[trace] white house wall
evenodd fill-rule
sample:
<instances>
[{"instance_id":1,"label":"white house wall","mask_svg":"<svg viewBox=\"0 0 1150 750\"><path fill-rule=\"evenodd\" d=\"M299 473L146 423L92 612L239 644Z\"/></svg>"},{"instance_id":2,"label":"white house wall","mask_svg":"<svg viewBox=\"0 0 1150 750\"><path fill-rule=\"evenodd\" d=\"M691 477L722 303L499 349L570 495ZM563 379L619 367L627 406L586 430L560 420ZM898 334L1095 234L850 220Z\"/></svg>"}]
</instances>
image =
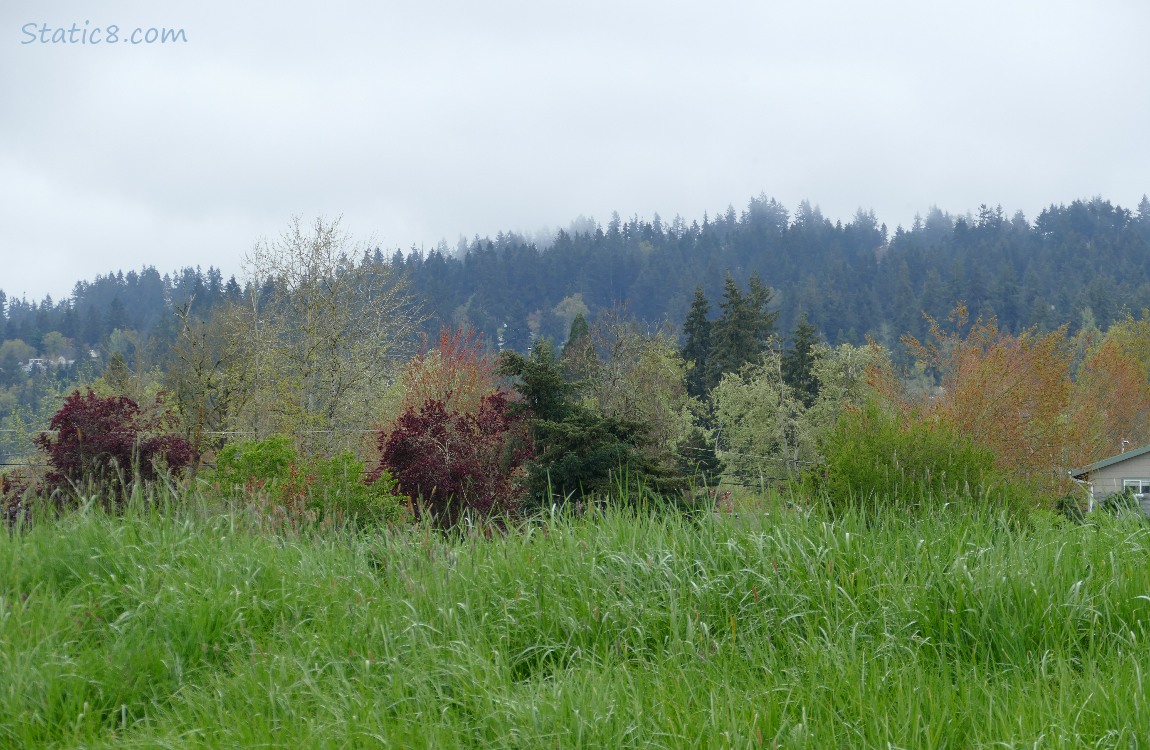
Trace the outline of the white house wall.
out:
<instances>
[{"instance_id":1,"label":"white house wall","mask_svg":"<svg viewBox=\"0 0 1150 750\"><path fill-rule=\"evenodd\" d=\"M1094 491L1094 496L1099 499L1123 490L1123 479L1145 479L1150 478L1150 453L1145 453L1127 460L1121 461L1093 472L1090 477Z\"/></svg>"}]
</instances>

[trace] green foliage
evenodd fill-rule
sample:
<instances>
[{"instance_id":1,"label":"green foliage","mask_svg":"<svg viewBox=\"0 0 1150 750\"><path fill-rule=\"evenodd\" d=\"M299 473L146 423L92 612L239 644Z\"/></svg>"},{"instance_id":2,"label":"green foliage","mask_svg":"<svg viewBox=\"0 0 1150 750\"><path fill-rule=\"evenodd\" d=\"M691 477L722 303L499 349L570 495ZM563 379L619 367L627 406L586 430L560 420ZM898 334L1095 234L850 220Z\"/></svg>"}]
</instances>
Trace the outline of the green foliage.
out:
<instances>
[{"instance_id":1,"label":"green foliage","mask_svg":"<svg viewBox=\"0 0 1150 750\"><path fill-rule=\"evenodd\" d=\"M216 457L216 478L225 489L233 489L247 486L249 483L283 481L289 477L291 467L300 461L291 437L283 434L271 436L263 440L232 442L221 448Z\"/></svg>"},{"instance_id":2,"label":"green foliage","mask_svg":"<svg viewBox=\"0 0 1150 750\"><path fill-rule=\"evenodd\" d=\"M685 489L686 483L669 462L663 462L646 455L643 450L645 427L639 423L606 416L585 408L576 408L562 421L535 420L532 424L538 455L529 468L528 481L532 496L539 503L546 503L557 498L610 495L625 487L635 489L642 486L660 493L676 493Z\"/></svg>"},{"instance_id":3,"label":"green foliage","mask_svg":"<svg viewBox=\"0 0 1150 750\"><path fill-rule=\"evenodd\" d=\"M686 384L688 395L699 400L706 398L708 391L708 360L711 344L711 322L708 317L711 306L704 293L703 287L699 285L695 289L693 301L683 325L684 344L680 352L682 357L688 364Z\"/></svg>"},{"instance_id":4,"label":"green foliage","mask_svg":"<svg viewBox=\"0 0 1150 750\"><path fill-rule=\"evenodd\" d=\"M694 425L687 433L684 438L676 447L676 455L680 471L696 485L711 486L716 485L725 469L725 463L718 457L714 440L703 428Z\"/></svg>"},{"instance_id":5,"label":"green foliage","mask_svg":"<svg viewBox=\"0 0 1150 750\"><path fill-rule=\"evenodd\" d=\"M590 329L586 318L582 312L578 312L571 324L567 338L562 350L561 356L566 356L570 352L574 352L580 344L590 333Z\"/></svg>"},{"instance_id":6,"label":"green foliage","mask_svg":"<svg viewBox=\"0 0 1150 750\"><path fill-rule=\"evenodd\" d=\"M649 427L643 423L605 414L578 401L579 385L564 377L562 366L547 342L539 342L528 358L513 352L502 352L499 367L501 374L516 379L516 388L523 400L521 405L530 415L529 425L535 445L536 457L528 466L528 488L534 503L543 506L557 498L610 494L623 481L633 487L644 486L659 492L679 492L686 483L675 469L671 452L646 452Z\"/></svg>"},{"instance_id":7,"label":"green foliage","mask_svg":"<svg viewBox=\"0 0 1150 750\"><path fill-rule=\"evenodd\" d=\"M218 386L235 389L229 421L241 429L253 431L259 437L277 433L291 434L308 455L331 455L357 447L363 430L376 421L378 400L394 374L397 353L406 350L415 329L413 305L407 294L404 276L390 265L358 263L367 248L356 242L334 221L318 218L308 227L296 218L276 241L259 241L244 259L248 280L244 302L225 307L224 350L234 355L220 359L227 376Z\"/></svg>"},{"instance_id":8,"label":"green foliage","mask_svg":"<svg viewBox=\"0 0 1150 750\"><path fill-rule=\"evenodd\" d=\"M344 452L327 459L302 460L296 451L292 438L286 435L274 435L263 440L230 443L222 448L217 455L214 479L226 493L259 494L271 495L282 506L299 504L320 520L329 516L347 520L355 519L363 526L396 521L402 514L403 504L396 494L396 482L389 472L382 471L365 482L365 466L351 452Z\"/></svg>"},{"instance_id":9,"label":"green foliage","mask_svg":"<svg viewBox=\"0 0 1150 750\"><path fill-rule=\"evenodd\" d=\"M782 379L794 392L805 408L810 408L818 397L819 382L814 372L814 366L817 359L817 345L819 341L818 330L808 321L805 313L801 316L792 337L791 347L783 354L781 364Z\"/></svg>"},{"instance_id":10,"label":"green foliage","mask_svg":"<svg viewBox=\"0 0 1150 750\"><path fill-rule=\"evenodd\" d=\"M354 519L360 526L375 526L394 523L400 520L404 514L405 498L399 497L397 482L388 471L378 471L367 477L364 464L349 452L343 452L329 459L316 459L308 463L309 472L314 478L310 491L313 499L325 513L333 514L348 520Z\"/></svg>"},{"instance_id":11,"label":"green foliage","mask_svg":"<svg viewBox=\"0 0 1150 750\"><path fill-rule=\"evenodd\" d=\"M222 435L232 428L234 419L251 396L246 380L250 362L246 361L249 354L239 337L230 335L231 331L241 323L234 308L223 303L207 316L187 303L174 311L171 320L176 332L168 350L168 360L163 379L164 387L172 394L175 408L180 417L185 433L202 452L220 448L224 443Z\"/></svg>"},{"instance_id":12,"label":"green foliage","mask_svg":"<svg viewBox=\"0 0 1150 750\"><path fill-rule=\"evenodd\" d=\"M706 382L709 390L714 388L725 374L739 372L744 365L755 363L767 348L770 338L774 334L778 313L767 309L773 296L770 288L764 285L756 274L751 277L748 293L744 294L730 275L726 277L723 300L719 303L720 317L711 325L710 334L711 341L706 361Z\"/></svg>"},{"instance_id":13,"label":"green foliage","mask_svg":"<svg viewBox=\"0 0 1150 750\"><path fill-rule=\"evenodd\" d=\"M33 377L4 393L0 393L0 462L36 461L37 450L34 442L35 438L50 421L63 402L64 394L58 383L46 377Z\"/></svg>"},{"instance_id":14,"label":"green foliage","mask_svg":"<svg viewBox=\"0 0 1150 750\"><path fill-rule=\"evenodd\" d=\"M840 417L850 405L861 405L873 391L867 376L872 370L887 371L890 365L885 352L877 346L856 347L846 344L833 348L813 343L806 357L811 361L804 365L811 380L817 383L817 396L808 406L802 399L803 394L788 382L786 356L773 351L766 352L758 363L745 366L738 374L726 374L711 394L714 422L724 457L732 470L753 477L789 478L820 461L818 438L835 427Z\"/></svg>"},{"instance_id":15,"label":"green foliage","mask_svg":"<svg viewBox=\"0 0 1150 750\"><path fill-rule=\"evenodd\" d=\"M643 450L650 457L665 456L684 436L691 423L691 402L686 390L687 365L677 348L673 335L665 328L653 331L640 326L622 310L617 309L602 314L591 329L584 346L564 357L562 363L567 370L577 372L578 379L575 388L583 404L606 416L644 425Z\"/></svg>"},{"instance_id":16,"label":"green foliage","mask_svg":"<svg viewBox=\"0 0 1150 750\"><path fill-rule=\"evenodd\" d=\"M0 385L7 387L12 386L20 382L26 377L22 367L22 363L35 356L35 349L20 339L12 339L0 342Z\"/></svg>"},{"instance_id":17,"label":"green foliage","mask_svg":"<svg viewBox=\"0 0 1150 750\"><path fill-rule=\"evenodd\" d=\"M945 423L920 420L915 414L903 415L884 407L874 398L860 408L850 411L820 441L825 463L808 477L809 485L818 489L834 508L841 510L860 503L865 507L878 509L923 510L949 503L994 505L1012 514L1025 514L1034 504L1034 497L1023 488L1006 483L994 468L994 452L976 445Z\"/></svg>"},{"instance_id":18,"label":"green foliage","mask_svg":"<svg viewBox=\"0 0 1150 750\"><path fill-rule=\"evenodd\" d=\"M816 457L814 434L803 420L804 408L793 389L783 381L779 354L773 351L766 353L758 364L745 366L738 374L726 374L712 392L715 420L724 450L729 451L725 458L734 470L754 476L783 477L796 471L799 464L813 462Z\"/></svg>"},{"instance_id":19,"label":"green foliage","mask_svg":"<svg viewBox=\"0 0 1150 750\"><path fill-rule=\"evenodd\" d=\"M564 419L573 407L571 401L577 395L575 386L568 382L549 342L539 341L528 357L513 351L501 352L496 372L505 377L515 378L519 381L516 388L523 400L522 405L535 419L558 421Z\"/></svg>"},{"instance_id":20,"label":"green foliage","mask_svg":"<svg viewBox=\"0 0 1150 750\"><path fill-rule=\"evenodd\" d=\"M812 350L813 360L811 372L818 385L818 397L808 410L806 417L816 432L822 432L833 427L848 405L861 406L875 392L870 380L872 374L883 378L890 377L891 366L890 355L886 350L875 344L858 346L843 344L833 347L818 343Z\"/></svg>"},{"instance_id":21,"label":"green foliage","mask_svg":"<svg viewBox=\"0 0 1150 750\"><path fill-rule=\"evenodd\" d=\"M831 343L861 344L868 335L892 348L904 332L922 338L926 332L920 310L941 319L960 298L976 313L995 311L1003 330L1017 332L1034 325L1049 331L1064 322L1086 321L1088 308L1100 329L1148 305L1146 252L1150 221L1141 209L1136 213L1098 197L1049 206L1033 217L980 209L974 222L934 207L911 227L889 233L870 211L836 221L803 204L792 213L778 201L765 195L751 198L739 214L700 221L653 222L637 217L624 221L617 234L598 233L593 222L580 221L556 238L552 249L542 253L528 238L512 233L463 245L458 252L397 253L390 261L404 272L429 314L425 329L433 337L442 326L469 322L490 337L518 304L528 311L545 310L560 320L546 330L560 342L578 311L590 319L624 299L641 322L680 321L686 316L697 283L720 292L726 272L759 274L778 290L779 330L793 331L802 310ZM137 331L143 348L160 350L174 342L180 329L172 312L193 300L197 318L210 319L212 311L244 296L239 284L212 268L184 268L169 274L147 267L77 281L69 295L38 301L0 295L0 339L20 339L43 354L54 347L51 331L57 331L75 345L75 357L81 363L117 329ZM0 366L0 378L26 379L22 370ZM381 253L375 252L360 265L371 267L386 264ZM234 389L245 385L229 373L219 373ZM348 255L358 262L362 254L349 246ZM233 371L231 355L222 364ZM266 414L265 402L254 409Z\"/></svg>"}]
</instances>

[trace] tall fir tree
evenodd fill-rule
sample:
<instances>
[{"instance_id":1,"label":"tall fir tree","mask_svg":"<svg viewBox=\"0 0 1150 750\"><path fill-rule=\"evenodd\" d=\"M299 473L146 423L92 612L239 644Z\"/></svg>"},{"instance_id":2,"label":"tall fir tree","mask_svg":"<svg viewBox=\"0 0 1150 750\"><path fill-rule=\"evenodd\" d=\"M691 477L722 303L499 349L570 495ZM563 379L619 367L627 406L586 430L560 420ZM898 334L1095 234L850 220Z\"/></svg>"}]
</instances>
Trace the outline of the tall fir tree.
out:
<instances>
[{"instance_id":1,"label":"tall fir tree","mask_svg":"<svg viewBox=\"0 0 1150 750\"><path fill-rule=\"evenodd\" d=\"M1136 226L1141 232L1144 238L1150 241L1150 199L1144 194L1138 205L1138 210Z\"/></svg>"},{"instance_id":2,"label":"tall fir tree","mask_svg":"<svg viewBox=\"0 0 1150 750\"><path fill-rule=\"evenodd\" d=\"M561 353L564 357L573 352L589 339L590 335L590 330L586 318L582 312L578 312L572 321L567 338Z\"/></svg>"},{"instance_id":3,"label":"tall fir tree","mask_svg":"<svg viewBox=\"0 0 1150 750\"><path fill-rule=\"evenodd\" d=\"M777 329L778 311L772 311L768 309L773 299L773 292L770 287L763 283L757 271L751 275L749 282L749 298L755 319L755 335L759 343L758 355L770 346L770 342ZM754 361L758 361L756 356Z\"/></svg>"},{"instance_id":4,"label":"tall fir tree","mask_svg":"<svg viewBox=\"0 0 1150 750\"><path fill-rule=\"evenodd\" d=\"M716 386L724 374L738 372L744 365L757 362L767 348L774 333L777 313L768 309L772 296L771 290L755 274L750 281L749 293L745 294L741 291L732 276L728 275L724 285L724 298L719 304L721 312L719 319L714 322L711 329L712 339L707 361L707 385L708 391Z\"/></svg>"},{"instance_id":5,"label":"tall fir tree","mask_svg":"<svg viewBox=\"0 0 1150 750\"><path fill-rule=\"evenodd\" d=\"M750 306L732 276L728 275L725 280L723 298L719 303L720 316L712 325L711 347L707 359L707 391L713 389L724 373L735 372L746 362L748 353L757 349L753 318L750 314Z\"/></svg>"},{"instance_id":6,"label":"tall fir tree","mask_svg":"<svg viewBox=\"0 0 1150 750\"><path fill-rule=\"evenodd\" d=\"M707 364L711 343L711 330L712 324L708 317L710 310L710 304L701 285L696 287L693 303L684 322L683 331L685 341L680 353L690 366L686 378L687 391L690 396L701 399L705 398L707 393Z\"/></svg>"},{"instance_id":7,"label":"tall fir tree","mask_svg":"<svg viewBox=\"0 0 1150 750\"><path fill-rule=\"evenodd\" d=\"M783 382L792 388L797 396L806 408L810 408L818 397L819 384L814 372L815 357L814 348L819 340L818 331L808 320L805 311L801 316L791 337L791 347L783 353L781 364Z\"/></svg>"}]
</instances>

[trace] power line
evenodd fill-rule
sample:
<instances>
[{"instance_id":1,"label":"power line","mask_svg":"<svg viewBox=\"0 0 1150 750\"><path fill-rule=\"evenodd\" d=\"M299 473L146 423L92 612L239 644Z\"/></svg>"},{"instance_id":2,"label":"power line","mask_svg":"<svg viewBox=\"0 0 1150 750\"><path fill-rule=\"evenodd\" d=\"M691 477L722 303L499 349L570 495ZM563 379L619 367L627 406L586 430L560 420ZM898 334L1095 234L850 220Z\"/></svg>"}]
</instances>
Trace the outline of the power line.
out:
<instances>
[{"instance_id":1,"label":"power line","mask_svg":"<svg viewBox=\"0 0 1150 750\"><path fill-rule=\"evenodd\" d=\"M818 465L819 462L813 461L787 459L779 456L769 456L743 453L716 448L714 450L685 446L677 449L681 451L688 451L708 455L713 454L722 454L753 458L768 461L782 461L794 464L799 464Z\"/></svg>"}]
</instances>

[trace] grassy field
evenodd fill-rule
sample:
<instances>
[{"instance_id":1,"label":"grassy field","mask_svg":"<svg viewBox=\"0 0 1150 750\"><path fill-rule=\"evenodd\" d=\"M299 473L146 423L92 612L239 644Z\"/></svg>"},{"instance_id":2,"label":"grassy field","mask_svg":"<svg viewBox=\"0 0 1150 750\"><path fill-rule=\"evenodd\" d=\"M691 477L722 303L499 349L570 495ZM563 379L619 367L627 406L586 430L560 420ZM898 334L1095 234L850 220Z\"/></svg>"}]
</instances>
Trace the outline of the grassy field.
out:
<instances>
[{"instance_id":1,"label":"grassy field","mask_svg":"<svg viewBox=\"0 0 1150 750\"><path fill-rule=\"evenodd\" d=\"M426 529L358 535L342 529L290 536L256 533L239 515L189 511L108 515L84 511L19 534L0 534L0 747L648 747L971 748L1150 747L1150 711L1146 700L1150 658L1150 533L1139 520L1098 517L1078 526L1043 514L1020 526L989 515L826 519L818 514L780 511L698 519L610 512L593 518L546 520L505 536L447 539Z\"/></svg>"}]
</instances>

